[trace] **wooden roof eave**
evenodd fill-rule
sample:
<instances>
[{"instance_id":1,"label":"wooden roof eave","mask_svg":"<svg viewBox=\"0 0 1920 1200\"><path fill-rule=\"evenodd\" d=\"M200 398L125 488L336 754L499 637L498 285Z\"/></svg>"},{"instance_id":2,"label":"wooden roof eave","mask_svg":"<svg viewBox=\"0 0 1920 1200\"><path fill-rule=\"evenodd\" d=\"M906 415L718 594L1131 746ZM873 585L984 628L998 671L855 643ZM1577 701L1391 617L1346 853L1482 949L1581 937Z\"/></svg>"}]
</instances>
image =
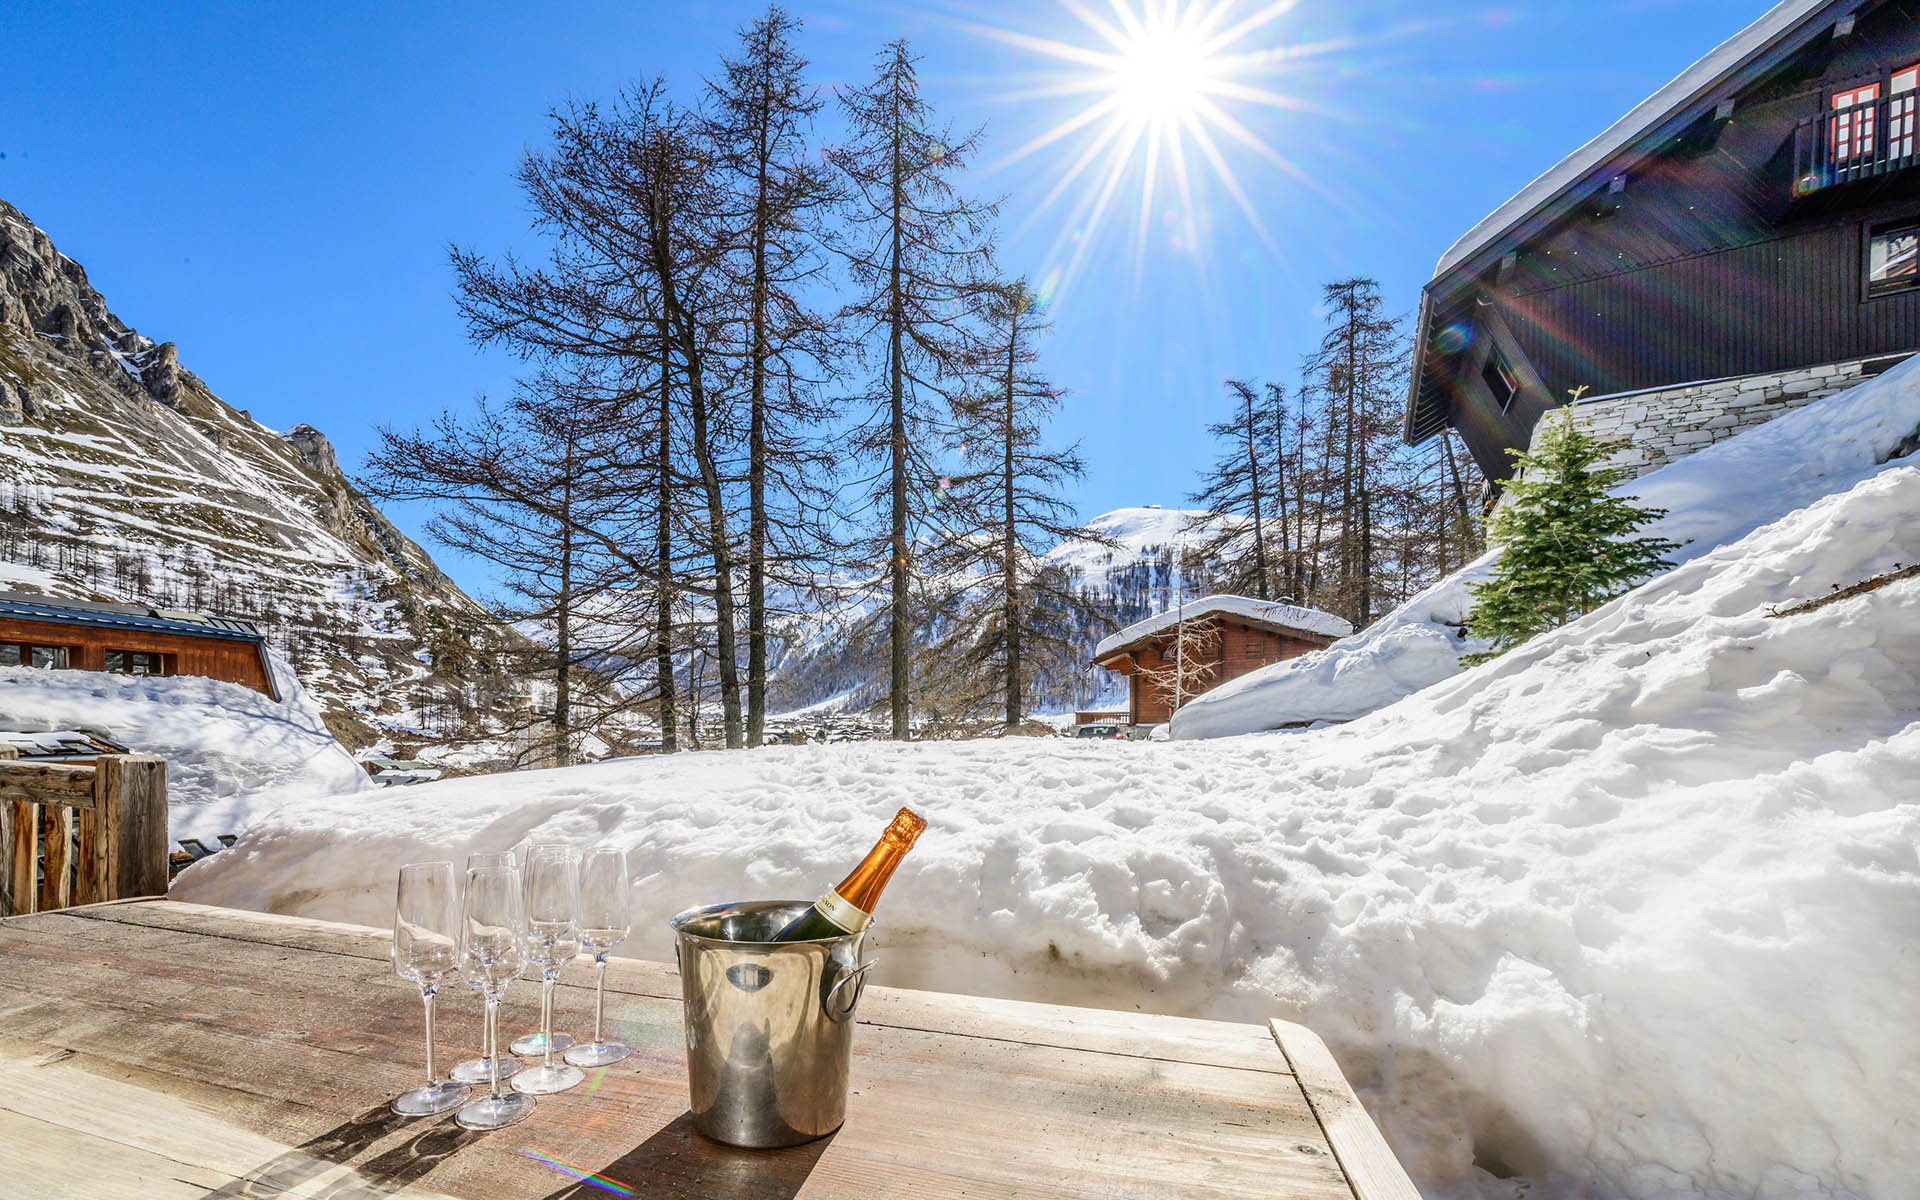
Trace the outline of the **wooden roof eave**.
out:
<instances>
[{"instance_id":1,"label":"wooden roof eave","mask_svg":"<svg viewBox=\"0 0 1920 1200\"><path fill-rule=\"evenodd\" d=\"M1460 305L1509 249L1541 236L1593 190L1658 153L1667 141L1711 110L1722 97L1747 89L1806 45L1837 18L1868 7L1868 0L1832 0L1809 11L1798 23L1780 33L1637 134L1618 149L1546 197L1455 262L1445 261L1423 288L1414 335L1414 358L1402 431L1409 444L1418 444L1450 422L1450 414L1438 412L1429 395L1427 356L1435 314L1441 307Z\"/></svg>"}]
</instances>

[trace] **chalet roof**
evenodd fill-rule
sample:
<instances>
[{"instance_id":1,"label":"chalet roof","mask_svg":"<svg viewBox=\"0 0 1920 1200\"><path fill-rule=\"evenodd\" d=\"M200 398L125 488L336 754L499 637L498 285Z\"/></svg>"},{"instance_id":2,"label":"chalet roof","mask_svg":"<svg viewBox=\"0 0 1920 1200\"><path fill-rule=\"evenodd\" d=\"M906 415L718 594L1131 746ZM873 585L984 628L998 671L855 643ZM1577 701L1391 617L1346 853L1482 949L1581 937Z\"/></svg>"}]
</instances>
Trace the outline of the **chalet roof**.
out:
<instances>
[{"instance_id":1,"label":"chalet roof","mask_svg":"<svg viewBox=\"0 0 1920 1200\"><path fill-rule=\"evenodd\" d=\"M1676 78L1491 213L1451 246L1437 263L1434 278L1440 278L1575 187L1584 178L1685 109L1722 85L1736 72L1816 18L1834 18L1867 6L1869 0L1783 0L1746 28L1704 56Z\"/></svg>"},{"instance_id":2,"label":"chalet roof","mask_svg":"<svg viewBox=\"0 0 1920 1200\"><path fill-rule=\"evenodd\" d=\"M212 639L263 643L264 639L257 626L248 621L145 606L80 600L12 592L0 592L0 617L96 627L130 629Z\"/></svg>"},{"instance_id":3,"label":"chalet roof","mask_svg":"<svg viewBox=\"0 0 1920 1200\"><path fill-rule=\"evenodd\" d=\"M1236 595L1217 594L1186 601L1184 605L1160 613L1128 626L1102 640L1096 647L1092 658L1097 662L1130 645L1174 629L1182 620L1194 621L1216 616L1227 616L1264 628L1302 632L1332 638L1345 637L1354 631L1345 619L1318 609Z\"/></svg>"}]
</instances>

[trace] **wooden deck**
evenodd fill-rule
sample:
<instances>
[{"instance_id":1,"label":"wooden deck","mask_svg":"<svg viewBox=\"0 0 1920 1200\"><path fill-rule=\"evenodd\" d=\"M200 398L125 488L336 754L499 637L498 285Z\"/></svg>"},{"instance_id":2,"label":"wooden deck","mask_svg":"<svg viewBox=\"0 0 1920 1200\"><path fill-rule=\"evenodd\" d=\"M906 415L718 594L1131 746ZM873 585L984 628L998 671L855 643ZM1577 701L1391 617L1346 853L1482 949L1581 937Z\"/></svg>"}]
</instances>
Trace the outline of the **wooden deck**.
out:
<instances>
[{"instance_id":1,"label":"wooden deck","mask_svg":"<svg viewBox=\"0 0 1920 1200\"><path fill-rule=\"evenodd\" d=\"M489 1134L466 1133L445 1117L410 1120L390 1115L385 1101L419 1081L422 1032L417 989L392 975L384 931L148 899L16 917L0 925L0 1194L103 1197L482 1197L637 1196L710 1200L882 1197L1295 1198L1302 1200L1419 1200L1317 1037L1298 1025L1242 1025L871 987L861 1002L848 1121L833 1137L783 1151L738 1151L700 1138L689 1126L678 980L670 966L620 959L608 968L608 1016L638 1053L570 1092L548 1097L525 1123ZM443 1068L476 1052L480 1004L468 988L443 989L438 1027ZM578 1032L591 1020L590 970L575 968L556 997L557 1026ZM503 1031L521 1032L535 1020L537 989L520 984L503 1012ZM566 1170L596 1173L605 1183L581 1182Z\"/></svg>"}]
</instances>

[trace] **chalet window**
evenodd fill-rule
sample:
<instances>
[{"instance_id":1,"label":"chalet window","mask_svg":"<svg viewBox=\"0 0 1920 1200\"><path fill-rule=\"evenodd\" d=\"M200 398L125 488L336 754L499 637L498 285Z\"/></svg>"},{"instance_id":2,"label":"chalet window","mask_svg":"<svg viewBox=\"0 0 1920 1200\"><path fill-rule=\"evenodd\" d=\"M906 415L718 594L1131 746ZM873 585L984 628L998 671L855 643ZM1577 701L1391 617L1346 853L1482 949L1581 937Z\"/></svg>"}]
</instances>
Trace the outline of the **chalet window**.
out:
<instances>
[{"instance_id":1,"label":"chalet window","mask_svg":"<svg viewBox=\"0 0 1920 1200\"><path fill-rule=\"evenodd\" d=\"M1503 413L1507 412L1519 391L1518 381L1512 369L1496 349L1489 352L1482 374L1483 379Z\"/></svg>"},{"instance_id":2,"label":"chalet window","mask_svg":"<svg viewBox=\"0 0 1920 1200\"><path fill-rule=\"evenodd\" d=\"M1868 297L1882 295L1920 286L1920 222L1910 222L1902 225L1873 227L1868 230L1866 274Z\"/></svg>"},{"instance_id":3,"label":"chalet window","mask_svg":"<svg viewBox=\"0 0 1920 1200\"><path fill-rule=\"evenodd\" d=\"M1891 159L1913 158L1917 148L1917 121L1920 117L1920 62L1892 73L1887 110L1888 138L1888 154Z\"/></svg>"},{"instance_id":4,"label":"chalet window","mask_svg":"<svg viewBox=\"0 0 1920 1200\"><path fill-rule=\"evenodd\" d=\"M1871 156L1875 148L1875 134L1876 102L1880 95L1880 84L1876 82L1833 93L1831 106L1835 114L1830 121L1829 130L1833 162L1844 165L1855 158Z\"/></svg>"},{"instance_id":5,"label":"chalet window","mask_svg":"<svg viewBox=\"0 0 1920 1200\"><path fill-rule=\"evenodd\" d=\"M160 653L117 650L107 650L105 659L107 672L144 676L164 676L171 673L167 670L166 656Z\"/></svg>"},{"instance_id":6,"label":"chalet window","mask_svg":"<svg viewBox=\"0 0 1920 1200\"><path fill-rule=\"evenodd\" d=\"M69 647L13 643L0 644L0 666L27 666L40 669L67 669L70 665Z\"/></svg>"}]
</instances>

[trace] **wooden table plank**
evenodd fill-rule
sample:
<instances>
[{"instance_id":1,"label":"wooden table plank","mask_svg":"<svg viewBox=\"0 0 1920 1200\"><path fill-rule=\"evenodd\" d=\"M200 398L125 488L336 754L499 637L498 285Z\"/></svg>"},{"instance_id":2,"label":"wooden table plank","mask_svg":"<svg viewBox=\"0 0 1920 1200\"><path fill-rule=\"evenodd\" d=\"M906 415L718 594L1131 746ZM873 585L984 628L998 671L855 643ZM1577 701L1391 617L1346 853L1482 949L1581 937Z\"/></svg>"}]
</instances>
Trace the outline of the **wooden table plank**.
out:
<instances>
[{"instance_id":1,"label":"wooden table plank","mask_svg":"<svg viewBox=\"0 0 1920 1200\"><path fill-rule=\"evenodd\" d=\"M1050 1044L1238 1068L1291 1072L1263 1026L873 986L866 989L858 1010L861 1022L967 1035L1006 1036L1010 1024L1036 1044ZM282 915L256 913L171 901L67 911L74 915L262 943L388 961L390 931ZM606 978L609 992L679 1001L682 985L672 965L636 959L611 959ZM571 986L591 985L591 968L583 963L570 968L562 977Z\"/></svg>"},{"instance_id":2,"label":"wooden table plank","mask_svg":"<svg viewBox=\"0 0 1920 1200\"><path fill-rule=\"evenodd\" d=\"M610 1194L570 1179L564 1167L602 1173L650 1197L835 1200L906 1193L927 1197L1297 1197L1301 1200L1353 1200L1335 1153L1280 1048L1258 1027L872 989L862 1004L847 1125L830 1139L780 1152L734 1150L691 1132L676 978L664 965L622 961L609 974L608 1014L636 1057L590 1074L588 1085L550 1098L521 1126L485 1136L458 1130L448 1118L404 1122L385 1113L384 1100L417 1081L422 1034L417 990L392 975L378 931L158 901L69 910L0 923L0 1126L28 1140L44 1174L65 1156L98 1153L103 1171L163 1181L142 1194L293 1195L545 1196ZM447 1060L473 1053L478 1003L463 987L444 990L439 1039ZM590 972L569 971L556 1005L564 1028L590 1019ZM537 989L521 984L510 1001L510 1031L530 1022ZM70 1182L65 1192L39 1173L37 1194L98 1194ZM1261 1035L1257 1048L1225 1064L1249 1030Z\"/></svg>"},{"instance_id":3,"label":"wooden table plank","mask_svg":"<svg viewBox=\"0 0 1920 1200\"><path fill-rule=\"evenodd\" d=\"M1418 1194L1373 1121L1366 1113L1324 1041L1304 1026L1275 1019L1269 1022L1272 1035L1288 1059L1352 1187L1357 1200L1421 1200Z\"/></svg>"}]
</instances>

